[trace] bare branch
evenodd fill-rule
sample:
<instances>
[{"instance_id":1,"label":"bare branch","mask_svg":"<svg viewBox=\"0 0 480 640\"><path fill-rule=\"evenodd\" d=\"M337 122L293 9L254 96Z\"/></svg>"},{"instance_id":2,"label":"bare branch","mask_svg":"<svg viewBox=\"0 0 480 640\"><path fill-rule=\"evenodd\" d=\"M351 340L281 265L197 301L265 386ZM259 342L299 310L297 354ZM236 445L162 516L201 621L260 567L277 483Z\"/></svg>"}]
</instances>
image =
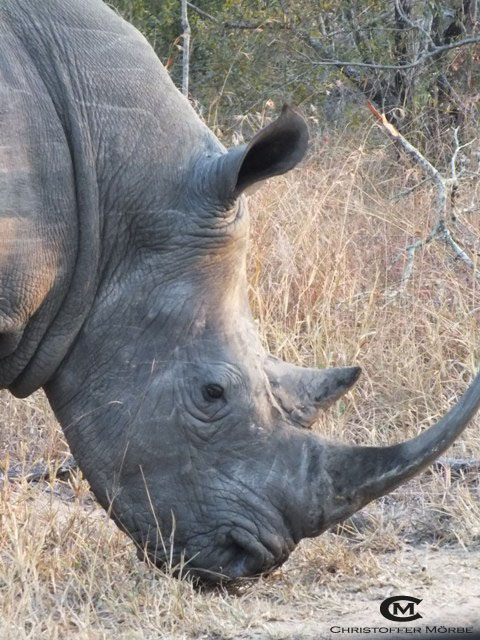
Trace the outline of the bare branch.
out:
<instances>
[{"instance_id":1,"label":"bare branch","mask_svg":"<svg viewBox=\"0 0 480 640\"><path fill-rule=\"evenodd\" d=\"M9 481L16 481L25 480L29 482L52 481L56 479L64 479L70 475L79 468L75 460L71 456L59 464L44 464L40 463L33 465L30 469L26 470L22 468L15 467L0 471L0 480L4 480L7 476Z\"/></svg>"},{"instance_id":2,"label":"bare branch","mask_svg":"<svg viewBox=\"0 0 480 640\"><path fill-rule=\"evenodd\" d=\"M395 0L395 6L401 18L406 24L412 28L417 30L423 33L429 43L435 47L436 46L429 32L426 31L422 26L411 20L404 10L402 4L399 0Z\"/></svg>"},{"instance_id":3,"label":"bare branch","mask_svg":"<svg viewBox=\"0 0 480 640\"><path fill-rule=\"evenodd\" d=\"M410 278L413 270L413 263L416 250L426 245L436 238L440 238L454 254L456 259L460 260L472 269L475 277L480 278L480 273L471 259L460 245L454 239L446 224L447 198L448 187L452 187L452 180L445 179L436 168L410 143L402 136L392 124L388 122L384 114L380 113L369 101L368 107L374 116L382 125L382 129L391 140L412 158L414 162L420 166L435 185L437 193L436 210L437 214L437 222L425 239L417 240L406 248L407 257L403 275L400 284L400 288L394 292L395 296L404 287ZM458 143L458 138L456 136L457 148L462 147Z\"/></svg>"},{"instance_id":4,"label":"bare branch","mask_svg":"<svg viewBox=\"0 0 480 640\"><path fill-rule=\"evenodd\" d=\"M445 216L447 201L447 188L444 179L436 168L410 143L405 139L391 123L389 123L384 114L382 114L368 101L368 107L374 116L383 126L383 131L414 160L415 163L420 165L424 171L434 183L437 189L437 210L440 218Z\"/></svg>"},{"instance_id":5,"label":"bare branch","mask_svg":"<svg viewBox=\"0 0 480 640\"><path fill-rule=\"evenodd\" d=\"M459 141L458 136L459 127L456 127L453 131L454 135L455 147L454 152L451 159L451 179L454 184L458 184L458 178L456 170L456 164L459 151L473 143L477 139L474 138L468 142L460 145Z\"/></svg>"},{"instance_id":6,"label":"bare branch","mask_svg":"<svg viewBox=\"0 0 480 640\"><path fill-rule=\"evenodd\" d=\"M400 283L400 290L404 287L410 278L412 274L415 255L416 250L427 245L439 235L444 229L443 221L440 220L430 232L425 239L419 239L410 245L405 249L407 256L405 267Z\"/></svg>"},{"instance_id":7,"label":"bare branch","mask_svg":"<svg viewBox=\"0 0 480 640\"><path fill-rule=\"evenodd\" d=\"M186 5L201 17L213 22L221 27L226 28L244 30L255 30L274 25L275 28L284 29L289 29L288 25L272 19L268 19L263 21L253 22L242 21L238 22L222 21L219 20L215 17L187 0Z\"/></svg>"},{"instance_id":8,"label":"bare branch","mask_svg":"<svg viewBox=\"0 0 480 640\"><path fill-rule=\"evenodd\" d=\"M471 459L459 458L454 458L443 456L434 461L431 469L437 472L448 471L457 476L461 476L466 473L473 471L478 473L480 470L480 460L469 458Z\"/></svg>"},{"instance_id":9,"label":"bare branch","mask_svg":"<svg viewBox=\"0 0 480 640\"><path fill-rule=\"evenodd\" d=\"M219 24L221 23L215 18L215 17L201 9L195 5L190 2L187 1L187 6L195 12L202 17L214 22L214 23Z\"/></svg>"},{"instance_id":10,"label":"bare branch","mask_svg":"<svg viewBox=\"0 0 480 640\"><path fill-rule=\"evenodd\" d=\"M375 63L369 63L352 61L326 60L316 61L315 66L357 67L368 68L379 70L399 70L410 69L419 66L427 60L443 52L457 48L480 42L480 36L473 36L463 40L445 45L437 46L419 56L416 60L410 63L401 65L395 65ZM316 48L315 40L310 39L311 45Z\"/></svg>"},{"instance_id":11,"label":"bare branch","mask_svg":"<svg viewBox=\"0 0 480 640\"><path fill-rule=\"evenodd\" d=\"M476 277L480 277L480 273L476 270L473 262L463 249L458 244L453 238L449 230L446 226L443 230L440 235L443 240L448 247L452 250L456 258L460 260L473 270Z\"/></svg>"},{"instance_id":12,"label":"bare branch","mask_svg":"<svg viewBox=\"0 0 480 640\"><path fill-rule=\"evenodd\" d=\"M411 187L404 189L393 195L392 200L397 200L405 197L411 194L412 193L430 179L431 178L427 177L421 180L417 183Z\"/></svg>"},{"instance_id":13,"label":"bare branch","mask_svg":"<svg viewBox=\"0 0 480 640\"><path fill-rule=\"evenodd\" d=\"M190 49L190 41L191 31L188 19L187 0L181 0L181 24L183 31L182 35L183 39L182 73L182 93L188 97L189 85L189 71Z\"/></svg>"}]
</instances>

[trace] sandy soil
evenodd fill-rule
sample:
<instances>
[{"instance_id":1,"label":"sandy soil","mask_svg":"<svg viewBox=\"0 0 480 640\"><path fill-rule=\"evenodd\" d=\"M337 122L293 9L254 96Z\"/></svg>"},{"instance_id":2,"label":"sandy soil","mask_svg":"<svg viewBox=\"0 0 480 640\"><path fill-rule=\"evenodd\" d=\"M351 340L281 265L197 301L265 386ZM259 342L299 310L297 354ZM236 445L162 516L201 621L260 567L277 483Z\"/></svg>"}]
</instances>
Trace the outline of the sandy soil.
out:
<instances>
[{"instance_id":1,"label":"sandy soil","mask_svg":"<svg viewBox=\"0 0 480 640\"><path fill-rule=\"evenodd\" d=\"M355 517L357 537L346 535L346 530L328 533L315 540L304 541L284 566L273 574L257 581L250 581L213 596L232 606L232 613L241 613L242 621L237 630L230 620L223 631L213 631L207 619L195 627L187 625L177 634L159 634L156 638L216 640L309 640L341 638L480 638L480 546L476 540L467 547L458 543L436 543L425 539L419 525L421 509L414 501L419 485L411 484L411 495L401 493L385 498L384 502L371 505ZM43 482L15 487L10 499L21 500L24 491L29 488L29 508L37 514L37 527L46 524L53 515L57 526L65 525L74 512L80 510L91 524L109 521L88 490L79 500L69 483L56 481L52 484ZM397 595L408 595L422 600L416 610L423 617L415 622L390 622L380 614L380 605L386 598ZM405 535L401 538L396 534L389 539L389 525L398 533L397 518L405 524L405 508L401 508L403 498L409 506L413 525L407 523ZM374 532L372 524L389 504L392 509L392 520L386 521ZM449 633L447 628L468 628L469 634ZM440 629L440 634L426 633L427 627ZM110 633L91 636L97 638L114 638ZM429 510L430 534L433 527L432 510ZM203 608L206 603L199 600L195 606ZM130 640L128 632L117 637ZM142 634L138 638L152 638L148 633ZM442 520L442 527L446 530L448 520ZM133 566L141 573L141 563ZM383 629L374 633L373 628Z\"/></svg>"},{"instance_id":2,"label":"sandy soil","mask_svg":"<svg viewBox=\"0 0 480 640\"><path fill-rule=\"evenodd\" d=\"M409 547L400 554L382 554L378 559L381 565L398 565L397 579L390 576L381 577L366 591L363 578L352 578L349 585L343 585L341 599L328 608L320 600L318 609L312 608L309 613L302 611L301 615L289 604L276 608L277 619L268 621L260 628L253 629L246 633L239 633L239 637L251 640L284 639L300 639L304 640L340 638L379 637L409 637L413 638L456 637L480 638L480 550L469 551L458 548L443 548L439 550ZM379 607L384 598L397 594L414 596L423 599L417 609L423 619L408 623L389 622L380 614ZM369 632L361 634L345 630L359 627L410 628L410 632L377 633ZM472 630L465 634L444 632L443 627L451 628L468 627ZM441 633L426 633L426 626L441 628Z\"/></svg>"}]
</instances>

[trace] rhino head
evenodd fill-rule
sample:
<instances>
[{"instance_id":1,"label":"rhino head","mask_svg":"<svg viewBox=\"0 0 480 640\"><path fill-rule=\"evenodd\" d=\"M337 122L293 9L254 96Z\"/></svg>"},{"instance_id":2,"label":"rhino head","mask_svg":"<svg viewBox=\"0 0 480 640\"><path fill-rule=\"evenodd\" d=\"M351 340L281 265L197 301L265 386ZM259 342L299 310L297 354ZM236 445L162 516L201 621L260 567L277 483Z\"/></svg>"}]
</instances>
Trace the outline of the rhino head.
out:
<instances>
[{"instance_id":1,"label":"rhino head","mask_svg":"<svg viewBox=\"0 0 480 640\"><path fill-rule=\"evenodd\" d=\"M285 107L280 117L249 143L226 152L208 150L194 157L174 206L159 217L149 213L129 238L129 248L111 272L69 356L46 389L76 457L101 503L144 553L159 564L167 563L211 579L258 575L283 563L301 538L317 535L424 468L453 440L466 423L479 399L478 383L473 403L468 399L449 417L413 441L387 448L357 447L326 442L307 429L321 410L346 392L360 376L358 367L322 370L304 369L283 362L265 353L252 321L246 293L246 258L249 214L243 192L255 183L290 170L304 156L308 137L306 123L294 110Z\"/></svg>"},{"instance_id":2,"label":"rhino head","mask_svg":"<svg viewBox=\"0 0 480 640\"><path fill-rule=\"evenodd\" d=\"M246 260L249 216L244 192L262 181L292 169L305 155L308 137L305 121L287 106L278 119L257 134L250 143L226 151L176 89L151 48L140 35L98 0L3 1L0 10L5 37L0 42L5 79L2 139L9 155L2 174L2 261L0 265L0 382L22 397L43 385L74 455L101 504L148 558L213 579L256 575L282 564L301 538L315 536L422 470L458 436L480 403L480 379L445 418L413 440L384 449L326 442L308 428L322 410L347 391L360 375L357 367L319 371L288 365L264 352L247 303Z\"/></svg>"},{"instance_id":3,"label":"rhino head","mask_svg":"<svg viewBox=\"0 0 480 640\"><path fill-rule=\"evenodd\" d=\"M219 146L196 155L184 175L176 202L166 212L149 211L136 225L112 271L104 279L92 310L72 349L46 389L75 456L102 505L145 553L158 563L169 562L206 575L234 577L257 574L283 562L300 538L317 532L322 517L312 480L318 475L322 461L311 447L317 439L306 431L320 412L347 391L358 378L360 368L302 369L266 354L254 325L247 300L246 259L249 218L244 191L261 180L289 171L303 158L309 137L304 119L286 106L280 117L246 144L226 152Z\"/></svg>"}]
</instances>

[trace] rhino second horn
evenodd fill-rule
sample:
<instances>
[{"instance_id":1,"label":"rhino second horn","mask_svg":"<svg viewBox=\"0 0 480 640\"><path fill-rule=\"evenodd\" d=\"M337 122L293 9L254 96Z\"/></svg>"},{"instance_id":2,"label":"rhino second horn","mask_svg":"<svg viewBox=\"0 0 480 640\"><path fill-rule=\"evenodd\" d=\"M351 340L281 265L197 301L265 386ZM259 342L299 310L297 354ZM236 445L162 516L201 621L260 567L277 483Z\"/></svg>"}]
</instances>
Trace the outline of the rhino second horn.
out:
<instances>
[{"instance_id":1,"label":"rhino second horn","mask_svg":"<svg viewBox=\"0 0 480 640\"><path fill-rule=\"evenodd\" d=\"M265 362L265 370L269 379L273 395L286 416L293 424L305 428L310 428L322 412L347 392L355 384L362 370L358 367L351 367L322 369L304 368L286 363L270 355Z\"/></svg>"}]
</instances>

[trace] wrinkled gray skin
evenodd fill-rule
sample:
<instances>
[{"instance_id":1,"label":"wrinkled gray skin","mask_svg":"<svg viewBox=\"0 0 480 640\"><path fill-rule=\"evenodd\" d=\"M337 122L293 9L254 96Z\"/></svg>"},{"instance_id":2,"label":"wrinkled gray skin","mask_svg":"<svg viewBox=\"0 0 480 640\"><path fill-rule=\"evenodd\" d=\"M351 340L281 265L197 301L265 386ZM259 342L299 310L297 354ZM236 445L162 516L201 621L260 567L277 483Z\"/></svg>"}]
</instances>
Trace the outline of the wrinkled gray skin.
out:
<instances>
[{"instance_id":1,"label":"wrinkled gray skin","mask_svg":"<svg viewBox=\"0 0 480 640\"><path fill-rule=\"evenodd\" d=\"M43 386L77 460L100 502L154 562L185 563L194 574L215 579L259 574L281 564L301 538L318 534L420 471L452 443L474 413L480 400L479 379L449 415L416 439L386 449L327 443L307 429L322 410L347 391L358 377L359 369L303 370L268 356L260 343L248 309L245 271L248 213L243 191L252 185L293 168L305 154L308 136L304 120L289 108L247 145L226 151L180 95L144 38L99 0L0 0L0 384L22 397Z\"/></svg>"}]
</instances>

